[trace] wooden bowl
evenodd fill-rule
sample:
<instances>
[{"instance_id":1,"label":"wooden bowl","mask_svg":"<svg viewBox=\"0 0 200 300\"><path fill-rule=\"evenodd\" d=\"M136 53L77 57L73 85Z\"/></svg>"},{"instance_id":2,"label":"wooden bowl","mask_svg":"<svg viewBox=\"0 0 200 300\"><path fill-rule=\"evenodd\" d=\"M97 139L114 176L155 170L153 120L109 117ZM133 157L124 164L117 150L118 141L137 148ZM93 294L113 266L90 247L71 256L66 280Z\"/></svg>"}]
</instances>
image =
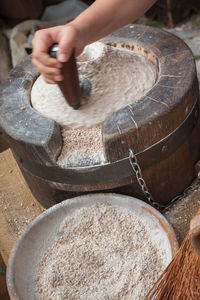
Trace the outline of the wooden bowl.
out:
<instances>
[{"instance_id":1,"label":"wooden bowl","mask_svg":"<svg viewBox=\"0 0 200 300\"><path fill-rule=\"evenodd\" d=\"M172 228L163 216L156 210L149 205L140 200L129 196L107 193L106 194L100 193L80 196L75 198L66 200L48 209L27 226L27 228L23 235L17 241L11 253L8 264L7 273L7 283L9 294L12 300L33 300L40 299L36 291L34 279L35 275L35 268L41 259L46 250L57 236L60 225L65 217L81 207L88 207L97 203L108 203L126 208L134 213L149 224L151 232L158 236L160 247L166 251L167 257L167 266L170 262L178 249L178 246L174 232Z\"/></svg>"}]
</instances>

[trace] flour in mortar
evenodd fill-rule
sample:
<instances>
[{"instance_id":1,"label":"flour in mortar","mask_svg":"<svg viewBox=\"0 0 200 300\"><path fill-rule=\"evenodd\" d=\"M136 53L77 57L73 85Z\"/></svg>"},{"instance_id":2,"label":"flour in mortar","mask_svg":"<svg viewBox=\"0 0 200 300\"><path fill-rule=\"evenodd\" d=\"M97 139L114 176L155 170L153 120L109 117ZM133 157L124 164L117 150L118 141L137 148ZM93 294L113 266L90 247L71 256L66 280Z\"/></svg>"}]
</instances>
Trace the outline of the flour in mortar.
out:
<instances>
[{"instance_id":1,"label":"flour in mortar","mask_svg":"<svg viewBox=\"0 0 200 300\"><path fill-rule=\"evenodd\" d=\"M41 76L36 80L31 92L31 100L33 107L42 114L55 120L64 127L62 132L63 140L63 147L62 152L57 162L61 167L73 167L86 166L105 163L106 159L104 155L101 137L101 125L104 120L113 113L123 107L140 99L155 84L157 77L157 70L153 63L144 56L135 53L135 52L108 46L100 42L96 42L86 47L82 55L78 59L78 67L79 75L88 78L92 87L91 92L84 105L77 110L72 109L63 97L57 85L46 84Z\"/></svg>"},{"instance_id":2,"label":"flour in mortar","mask_svg":"<svg viewBox=\"0 0 200 300\"><path fill-rule=\"evenodd\" d=\"M36 281L37 291L41 300L110 300L114 300L118 299L123 300L143 299L149 290L155 282L166 266L166 252L160 249L158 242L151 232L148 224L133 213L124 208L107 204L100 204L78 209L71 215L66 217L59 229L59 236L46 251L36 268L35 283Z\"/></svg>"},{"instance_id":3,"label":"flour in mortar","mask_svg":"<svg viewBox=\"0 0 200 300\"><path fill-rule=\"evenodd\" d=\"M155 65L144 56L135 53L135 52L104 45L103 43L97 42L88 46L78 60L78 71L80 75L86 77L91 83L92 88L86 104L85 104L77 110L75 110L67 104L60 91L58 86L45 83L41 75L32 86L31 97L32 106L42 114L53 119L62 125L72 129L86 127L91 127L104 121L106 117L110 116L114 112L125 106L138 100L155 84L157 76L157 71Z\"/></svg>"}]
</instances>

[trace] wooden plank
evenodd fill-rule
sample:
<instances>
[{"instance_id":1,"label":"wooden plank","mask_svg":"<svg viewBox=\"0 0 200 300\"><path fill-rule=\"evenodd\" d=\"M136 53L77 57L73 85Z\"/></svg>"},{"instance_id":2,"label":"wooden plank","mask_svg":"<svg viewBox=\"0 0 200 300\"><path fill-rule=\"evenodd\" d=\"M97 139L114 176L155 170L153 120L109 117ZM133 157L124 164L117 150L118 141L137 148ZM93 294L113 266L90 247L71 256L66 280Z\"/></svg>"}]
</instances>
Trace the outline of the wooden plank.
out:
<instances>
[{"instance_id":1,"label":"wooden plank","mask_svg":"<svg viewBox=\"0 0 200 300\"><path fill-rule=\"evenodd\" d=\"M2 255L4 261L7 265L9 255L12 248L17 239L23 231L29 222L41 213L44 209L34 198L27 186L19 169L13 157L11 150L8 149L0 153L0 252Z\"/></svg>"}]
</instances>

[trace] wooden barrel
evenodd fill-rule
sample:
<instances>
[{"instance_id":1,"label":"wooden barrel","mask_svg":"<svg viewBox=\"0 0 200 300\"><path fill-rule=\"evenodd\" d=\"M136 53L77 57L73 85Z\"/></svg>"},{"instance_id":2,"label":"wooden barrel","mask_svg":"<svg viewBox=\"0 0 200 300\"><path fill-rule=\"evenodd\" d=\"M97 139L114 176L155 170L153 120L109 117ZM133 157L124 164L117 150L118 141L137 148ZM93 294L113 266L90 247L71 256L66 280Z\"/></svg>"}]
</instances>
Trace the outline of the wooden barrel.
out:
<instances>
[{"instance_id":1,"label":"wooden barrel","mask_svg":"<svg viewBox=\"0 0 200 300\"><path fill-rule=\"evenodd\" d=\"M103 39L104 43L117 47L121 47L133 50L144 55L155 64L158 70L158 78L156 83L150 91L138 101L122 108L114 113L102 123L102 134L104 150L108 163L102 165L74 168L62 168L56 164L56 160L62 148L61 128L57 123L43 116L33 109L30 104L30 94L32 86L39 74L32 65L30 56L12 71L8 79L2 86L0 96L0 127L8 141L20 168L34 196L46 207L50 206L67 198L94 191L115 192L134 196L150 202L154 201L164 206L184 190L192 181L195 176L195 163L199 160L200 154L199 127L199 96L198 83L193 55L185 43L174 35L156 28L140 25L129 25Z\"/></svg>"}]
</instances>

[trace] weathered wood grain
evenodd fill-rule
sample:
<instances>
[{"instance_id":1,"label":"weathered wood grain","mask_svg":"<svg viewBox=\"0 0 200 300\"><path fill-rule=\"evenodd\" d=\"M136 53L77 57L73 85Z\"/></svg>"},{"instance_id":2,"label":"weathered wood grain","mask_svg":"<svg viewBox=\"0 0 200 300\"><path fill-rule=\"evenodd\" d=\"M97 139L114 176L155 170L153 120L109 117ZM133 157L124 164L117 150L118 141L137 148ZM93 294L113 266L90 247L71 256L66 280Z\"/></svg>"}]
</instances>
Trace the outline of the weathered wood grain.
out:
<instances>
[{"instance_id":1,"label":"weathered wood grain","mask_svg":"<svg viewBox=\"0 0 200 300\"><path fill-rule=\"evenodd\" d=\"M173 135L177 128L187 119L199 97L198 84L194 59L190 50L183 41L169 33L156 28L140 25L132 25L124 27L101 41L116 47L123 47L143 54L154 63L158 70L158 78L154 87L141 99L115 112L102 123L102 134L105 153L109 163L128 157L130 148L135 153L141 153L147 150L157 143L161 143L168 135ZM56 165L56 159L62 149L62 142L60 128L55 122L42 116L33 109L30 104L30 93L32 85L39 74L32 65L30 56L25 61L16 67L0 91L0 126L16 157L26 180L35 197L46 207L60 201L83 193L95 191L114 191L131 195L144 199L141 189L137 182L136 177L127 171L127 177L122 170L117 173L112 168L113 180L103 181L103 177L107 178L106 166L75 168L71 173L83 174L85 183L81 184L79 175L79 182L68 180L70 172L64 175L60 167ZM194 126L188 131L181 144L174 148L173 154L165 145L154 155L154 159L145 155L145 160L154 161L153 165L143 168L142 173L152 195L156 201L162 204L168 203L170 199L183 191L191 182L195 176L194 165L200 158L199 122L195 121ZM55 166L55 180L48 180L42 176L42 166ZM63 174L62 182L56 179ZM198 107L195 118L199 120ZM176 145L176 140L172 141Z\"/></svg>"}]
</instances>

